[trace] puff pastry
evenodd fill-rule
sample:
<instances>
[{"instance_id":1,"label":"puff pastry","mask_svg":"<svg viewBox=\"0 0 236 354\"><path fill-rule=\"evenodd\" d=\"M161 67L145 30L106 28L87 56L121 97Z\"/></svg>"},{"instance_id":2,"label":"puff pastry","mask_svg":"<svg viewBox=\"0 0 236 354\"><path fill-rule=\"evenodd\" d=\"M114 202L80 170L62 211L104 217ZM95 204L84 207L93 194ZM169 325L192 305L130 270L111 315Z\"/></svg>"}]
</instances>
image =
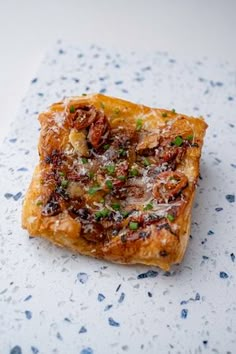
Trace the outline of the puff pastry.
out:
<instances>
[{"instance_id":1,"label":"puff pastry","mask_svg":"<svg viewBox=\"0 0 236 354\"><path fill-rule=\"evenodd\" d=\"M120 263L139 263L158 266L167 271L172 264L180 262L184 255L189 237L192 204L199 173L199 163L205 132L207 125L202 118L195 118L177 113L173 110L155 109L99 94L68 98L61 102L53 104L47 111L39 115L41 130L38 148L40 158L24 201L22 216L22 225L31 235L44 237L55 243L85 255Z\"/></svg>"}]
</instances>

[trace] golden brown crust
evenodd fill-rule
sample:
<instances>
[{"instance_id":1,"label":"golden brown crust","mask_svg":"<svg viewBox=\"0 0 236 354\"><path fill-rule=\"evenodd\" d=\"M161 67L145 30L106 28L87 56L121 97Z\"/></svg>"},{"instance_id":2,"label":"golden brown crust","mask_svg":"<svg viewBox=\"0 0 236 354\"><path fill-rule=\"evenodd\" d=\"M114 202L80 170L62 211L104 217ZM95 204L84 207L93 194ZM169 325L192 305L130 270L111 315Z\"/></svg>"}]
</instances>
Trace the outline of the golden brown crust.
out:
<instances>
[{"instance_id":1,"label":"golden brown crust","mask_svg":"<svg viewBox=\"0 0 236 354\"><path fill-rule=\"evenodd\" d=\"M120 263L141 263L149 265L156 265L167 270L172 264L181 262L186 249L190 230L191 210L197 181L199 173L199 163L204 136L207 126L203 119L190 117L170 111L150 108L107 96L98 94L80 97L74 97L58 103L51 106L48 112L40 114L39 119L42 128L39 143L40 163L36 168L24 202L22 216L22 225L33 236L39 236L47 238L58 245L67 247L79 253ZM58 166L62 162L54 161L54 151L63 151L67 155L67 163L74 165L75 156L89 156L88 146L96 151L104 143L110 128L113 132L120 127L131 133L135 132L139 135L135 153L142 155L143 151L151 151L158 148L156 155L152 155L149 159L159 166L168 166L167 172L160 173L158 178L150 183L157 185L152 197L156 198L154 211L158 216L158 223L143 224L144 229L148 231L148 237L141 237L137 230L129 231L129 223L143 220L144 205L137 203L135 207L138 212L138 219L127 218L122 221L122 229L115 237L104 238L97 232L98 239L94 242L83 236L83 227L79 218L70 213L68 206L73 201L68 202L63 195L59 203L53 199L57 180L51 177L53 164ZM90 206L91 200L95 204L109 192L105 189L91 196L78 188L78 184L75 180L74 171L72 168L66 172L70 179L69 186L65 185L68 193L76 193L77 203L82 197ZM95 119L89 112L90 126L95 125L86 133L88 117L78 120L73 110L83 106L95 107L98 113ZM51 202L50 207L56 205L61 211L53 210L50 215L43 213L43 208L50 198ZM126 173L124 169L126 157L118 164L119 174ZM140 189L147 188L146 180L142 176ZM129 152L129 165L136 162L132 160L132 148ZM98 175L96 181L102 184L102 175ZM60 183L69 183L59 176ZM173 179L175 184L173 189L171 183ZM140 126L136 127L140 122L140 116L142 121ZM98 138L98 132L104 141ZM168 214L170 209L174 217ZM50 163L45 163L50 156ZM180 185L182 189L176 191ZM190 137L191 143L187 143ZM47 183L42 182L43 178Z\"/></svg>"}]
</instances>

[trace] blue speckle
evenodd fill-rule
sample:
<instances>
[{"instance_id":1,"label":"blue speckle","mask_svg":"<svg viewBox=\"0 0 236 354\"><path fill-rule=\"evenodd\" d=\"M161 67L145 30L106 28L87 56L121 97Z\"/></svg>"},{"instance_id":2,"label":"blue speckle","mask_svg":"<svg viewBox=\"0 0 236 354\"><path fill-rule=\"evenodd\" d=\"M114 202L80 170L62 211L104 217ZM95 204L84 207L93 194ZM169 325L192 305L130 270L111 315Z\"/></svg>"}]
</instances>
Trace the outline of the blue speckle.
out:
<instances>
[{"instance_id":1,"label":"blue speckle","mask_svg":"<svg viewBox=\"0 0 236 354\"><path fill-rule=\"evenodd\" d=\"M186 319L188 315L188 310L186 309L182 309L181 312L181 318Z\"/></svg>"},{"instance_id":2,"label":"blue speckle","mask_svg":"<svg viewBox=\"0 0 236 354\"><path fill-rule=\"evenodd\" d=\"M13 199L16 201L20 199L22 195L22 194L23 193L19 192L13 196Z\"/></svg>"},{"instance_id":3,"label":"blue speckle","mask_svg":"<svg viewBox=\"0 0 236 354\"><path fill-rule=\"evenodd\" d=\"M116 85L120 85L123 84L123 81L119 80L121 81L116 81L115 83Z\"/></svg>"},{"instance_id":4,"label":"blue speckle","mask_svg":"<svg viewBox=\"0 0 236 354\"><path fill-rule=\"evenodd\" d=\"M80 353L81 354L93 354L93 352L92 348L88 347L83 349L82 349Z\"/></svg>"},{"instance_id":5,"label":"blue speckle","mask_svg":"<svg viewBox=\"0 0 236 354\"><path fill-rule=\"evenodd\" d=\"M30 320L32 317L32 312L28 310L26 310L25 313L27 319Z\"/></svg>"},{"instance_id":6,"label":"blue speckle","mask_svg":"<svg viewBox=\"0 0 236 354\"><path fill-rule=\"evenodd\" d=\"M13 194L9 193L5 193L4 196L6 199L11 199L9 198L13 197Z\"/></svg>"},{"instance_id":7,"label":"blue speckle","mask_svg":"<svg viewBox=\"0 0 236 354\"><path fill-rule=\"evenodd\" d=\"M28 171L28 169L24 167L22 167L16 170L19 171L23 172Z\"/></svg>"},{"instance_id":8,"label":"blue speckle","mask_svg":"<svg viewBox=\"0 0 236 354\"><path fill-rule=\"evenodd\" d=\"M31 350L33 354L38 354L39 352L39 351L36 347L32 346L31 345Z\"/></svg>"},{"instance_id":9,"label":"blue speckle","mask_svg":"<svg viewBox=\"0 0 236 354\"><path fill-rule=\"evenodd\" d=\"M225 279L227 279L229 277L227 273L223 271L221 271L219 275L220 275L220 278Z\"/></svg>"},{"instance_id":10,"label":"blue speckle","mask_svg":"<svg viewBox=\"0 0 236 354\"><path fill-rule=\"evenodd\" d=\"M78 273L77 276L78 279L80 283L84 284L88 281L88 277L87 273L81 272L82 273Z\"/></svg>"},{"instance_id":11,"label":"blue speckle","mask_svg":"<svg viewBox=\"0 0 236 354\"><path fill-rule=\"evenodd\" d=\"M20 346L16 345L15 347L11 349L10 354L22 354L22 351Z\"/></svg>"},{"instance_id":12,"label":"blue speckle","mask_svg":"<svg viewBox=\"0 0 236 354\"><path fill-rule=\"evenodd\" d=\"M32 295L28 295L24 300L25 301L29 301L32 297Z\"/></svg>"},{"instance_id":13,"label":"blue speckle","mask_svg":"<svg viewBox=\"0 0 236 354\"><path fill-rule=\"evenodd\" d=\"M235 260L235 255L236 254L232 253L230 255L232 262L236 261Z\"/></svg>"},{"instance_id":14,"label":"blue speckle","mask_svg":"<svg viewBox=\"0 0 236 354\"><path fill-rule=\"evenodd\" d=\"M35 78L31 80L31 84L33 84L37 82L38 80L39 79Z\"/></svg>"},{"instance_id":15,"label":"blue speckle","mask_svg":"<svg viewBox=\"0 0 236 354\"><path fill-rule=\"evenodd\" d=\"M209 230L207 234L208 235L214 235L214 232L211 230Z\"/></svg>"},{"instance_id":16,"label":"blue speckle","mask_svg":"<svg viewBox=\"0 0 236 354\"><path fill-rule=\"evenodd\" d=\"M219 212L223 210L223 208L222 207L218 207L214 209L216 210L215 211Z\"/></svg>"},{"instance_id":17,"label":"blue speckle","mask_svg":"<svg viewBox=\"0 0 236 354\"><path fill-rule=\"evenodd\" d=\"M87 329L83 326L82 326L79 331L79 334L86 333L87 331Z\"/></svg>"},{"instance_id":18,"label":"blue speckle","mask_svg":"<svg viewBox=\"0 0 236 354\"><path fill-rule=\"evenodd\" d=\"M108 320L108 322L110 326L119 327L120 325L121 324L117 322L111 317L109 317Z\"/></svg>"},{"instance_id":19,"label":"blue speckle","mask_svg":"<svg viewBox=\"0 0 236 354\"><path fill-rule=\"evenodd\" d=\"M125 297L125 293L122 292L120 295L119 300L118 298L118 303L122 303L124 301Z\"/></svg>"},{"instance_id":20,"label":"blue speckle","mask_svg":"<svg viewBox=\"0 0 236 354\"><path fill-rule=\"evenodd\" d=\"M61 54L65 54L65 51L63 49L59 49L58 53Z\"/></svg>"},{"instance_id":21,"label":"blue speckle","mask_svg":"<svg viewBox=\"0 0 236 354\"><path fill-rule=\"evenodd\" d=\"M56 337L60 340L62 341L63 339L60 333L58 332L57 331Z\"/></svg>"},{"instance_id":22,"label":"blue speckle","mask_svg":"<svg viewBox=\"0 0 236 354\"><path fill-rule=\"evenodd\" d=\"M199 301L200 299L200 294L198 293L196 293L195 297L195 301Z\"/></svg>"},{"instance_id":23,"label":"blue speckle","mask_svg":"<svg viewBox=\"0 0 236 354\"><path fill-rule=\"evenodd\" d=\"M229 101L233 101L234 98L231 96L229 96L228 99Z\"/></svg>"},{"instance_id":24,"label":"blue speckle","mask_svg":"<svg viewBox=\"0 0 236 354\"><path fill-rule=\"evenodd\" d=\"M105 296L103 294L99 293L97 297L97 299L100 303L101 302L105 299Z\"/></svg>"},{"instance_id":25,"label":"blue speckle","mask_svg":"<svg viewBox=\"0 0 236 354\"><path fill-rule=\"evenodd\" d=\"M40 97L43 97L44 95L44 94L40 92L36 94Z\"/></svg>"},{"instance_id":26,"label":"blue speckle","mask_svg":"<svg viewBox=\"0 0 236 354\"><path fill-rule=\"evenodd\" d=\"M103 88L98 92L101 93L105 93L107 90L104 88Z\"/></svg>"},{"instance_id":27,"label":"blue speckle","mask_svg":"<svg viewBox=\"0 0 236 354\"><path fill-rule=\"evenodd\" d=\"M157 276L158 274L158 272L156 271L150 270L145 273L143 273L139 274L137 278L140 279L149 278L153 278Z\"/></svg>"},{"instance_id":28,"label":"blue speckle","mask_svg":"<svg viewBox=\"0 0 236 354\"><path fill-rule=\"evenodd\" d=\"M110 310L113 306L112 304L110 304L106 305L106 307L104 309L104 311L106 311Z\"/></svg>"},{"instance_id":29,"label":"blue speckle","mask_svg":"<svg viewBox=\"0 0 236 354\"><path fill-rule=\"evenodd\" d=\"M233 194L227 194L225 197L228 202L230 203L234 203L235 201L235 195Z\"/></svg>"},{"instance_id":30,"label":"blue speckle","mask_svg":"<svg viewBox=\"0 0 236 354\"><path fill-rule=\"evenodd\" d=\"M232 167L236 169L236 164L233 164L232 162L231 167Z\"/></svg>"},{"instance_id":31,"label":"blue speckle","mask_svg":"<svg viewBox=\"0 0 236 354\"><path fill-rule=\"evenodd\" d=\"M17 140L17 138L12 138L10 139L9 140L10 143L15 143Z\"/></svg>"}]
</instances>

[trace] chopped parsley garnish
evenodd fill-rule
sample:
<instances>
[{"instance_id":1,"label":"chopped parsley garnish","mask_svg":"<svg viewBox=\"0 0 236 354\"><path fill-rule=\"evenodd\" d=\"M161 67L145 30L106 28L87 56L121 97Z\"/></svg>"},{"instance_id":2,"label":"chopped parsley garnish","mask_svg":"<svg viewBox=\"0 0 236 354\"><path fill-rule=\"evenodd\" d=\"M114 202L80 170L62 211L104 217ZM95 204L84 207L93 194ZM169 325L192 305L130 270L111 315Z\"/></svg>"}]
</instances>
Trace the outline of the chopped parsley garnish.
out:
<instances>
[{"instance_id":1,"label":"chopped parsley garnish","mask_svg":"<svg viewBox=\"0 0 236 354\"><path fill-rule=\"evenodd\" d=\"M37 201L36 205L39 206L40 206L44 203L43 202L39 200L40 201Z\"/></svg>"},{"instance_id":2,"label":"chopped parsley garnish","mask_svg":"<svg viewBox=\"0 0 236 354\"><path fill-rule=\"evenodd\" d=\"M143 210L145 211L150 210L154 209L153 208L153 204L152 203L148 203L144 208Z\"/></svg>"},{"instance_id":3,"label":"chopped parsley garnish","mask_svg":"<svg viewBox=\"0 0 236 354\"><path fill-rule=\"evenodd\" d=\"M172 141L172 144L178 146L178 147L182 145L183 144L183 140L182 137L178 136Z\"/></svg>"},{"instance_id":4,"label":"chopped parsley garnish","mask_svg":"<svg viewBox=\"0 0 236 354\"><path fill-rule=\"evenodd\" d=\"M103 197L99 202L103 204L105 203L105 199Z\"/></svg>"},{"instance_id":5,"label":"chopped parsley garnish","mask_svg":"<svg viewBox=\"0 0 236 354\"><path fill-rule=\"evenodd\" d=\"M106 169L109 174L114 174L115 170L115 166L113 165L110 165L106 166Z\"/></svg>"},{"instance_id":6,"label":"chopped parsley garnish","mask_svg":"<svg viewBox=\"0 0 236 354\"><path fill-rule=\"evenodd\" d=\"M64 178L61 182L61 187L66 188L67 188L69 181L65 179Z\"/></svg>"},{"instance_id":7,"label":"chopped parsley garnish","mask_svg":"<svg viewBox=\"0 0 236 354\"><path fill-rule=\"evenodd\" d=\"M83 164L87 164L88 163L88 159L83 157L81 159Z\"/></svg>"},{"instance_id":8,"label":"chopped parsley garnish","mask_svg":"<svg viewBox=\"0 0 236 354\"><path fill-rule=\"evenodd\" d=\"M136 130L139 131L142 129L143 122L142 119L137 119L136 124Z\"/></svg>"},{"instance_id":9,"label":"chopped parsley garnish","mask_svg":"<svg viewBox=\"0 0 236 354\"><path fill-rule=\"evenodd\" d=\"M122 148L121 147L118 151L119 156L126 156L126 150Z\"/></svg>"},{"instance_id":10,"label":"chopped parsley garnish","mask_svg":"<svg viewBox=\"0 0 236 354\"><path fill-rule=\"evenodd\" d=\"M72 104L72 106L70 106L70 113L74 113L75 112L75 108Z\"/></svg>"},{"instance_id":11,"label":"chopped parsley garnish","mask_svg":"<svg viewBox=\"0 0 236 354\"><path fill-rule=\"evenodd\" d=\"M172 113L176 113L176 111L173 107L172 112Z\"/></svg>"},{"instance_id":12,"label":"chopped parsley garnish","mask_svg":"<svg viewBox=\"0 0 236 354\"><path fill-rule=\"evenodd\" d=\"M162 115L162 117L167 118L165 117L169 117L168 116L166 112L163 112Z\"/></svg>"},{"instance_id":13,"label":"chopped parsley garnish","mask_svg":"<svg viewBox=\"0 0 236 354\"><path fill-rule=\"evenodd\" d=\"M87 96L87 94L86 93L82 93L82 96Z\"/></svg>"},{"instance_id":14,"label":"chopped parsley garnish","mask_svg":"<svg viewBox=\"0 0 236 354\"><path fill-rule=\"evenodd\" d=\"M107 187L110 189L114 188L113 187L113 184L111 180L108 180L105 182Z\"/></svg>"},{"instance_id":15,"label":"chopped parsley garnish","mask_svg":"<svg viewBox=\"0 0 236 354\"><path fill-rule=\"evenodd\" d=\"M94 195L97 191L101 190L101 187L99 186L92 186L94 187L90 187L88 191L89 196L90 195Z\"/></svg>"},{"instance_id":16,"label":"chopped parsley garnish","mask_svg":"<svg viewBox=\"0 0 236 354\"><path fill-rule=\"evenodd\" d=\"M136 168L132 168L134 169L130 170L129 175L133 177L138 176L139 173L137 169Z\"/></svg>"},{"instance_id":17,"label":"chopped parsley garnish","mask_svg":"<svg viewBox=\"0 0 236 354\"><path fill-rule=\"evenodd\" d=\"M114 203L111 205L114 210L119 211L120 209L120 204L118 203Z\"/></svg>"},{"instance_id":18,"label":"chopped parsley garnish","mask_svg":"<svg viewBox=\"0 0 236 354\"><path fill-rule=\"evenodd\" d=\"M100 105L103 110L105 108L105 104L102 102L100 102Z\"/></svg>"},{"instance_id":19,"label":"chopped parsley garnish","mask_svg":"<svg viewBox=\"0 0 236 354\"><path fill-rule=\"evenodd\" d=\"M122 211L121 212L121 213L124 218L128 216L130 212L125 210L124 210Z\"/></svg>"},{"instance_id":20,"label":"chopped parsley garnish","mask_svg":"<svg viewBox=\"0 0 236 354\"><path fill-rule=\"evenodd\" d=\"M148 158L144 157L143 162L144 166L146 166L146 167L150 165L151 164Z\"/></svg>"},{"instance_id":21,"label":"chopped parsley garnish","mask_svg":"<svg viewBox=\"0 0 236 354\"><path fill-rule=\"evenodd\" d=\"M63 172L59 172L59 176L64 177L65 175L65 173Z\"/></svg>"},{"instance_id":22,"label":"chopped parsley garnish","mask_svg":"<svg viewBox=\"0 0 236 354\"><path fill-rule=\"evenodd\" d=\"M95 215L96 219L99 219L103 217L107 217L110 213L110 212L109 210L105 208L105 209L95 212Z\"/></svg>"},{"instance_id":23,"label":"chopped parsley garnish","mask_svg":"<svg viewBox=\"0 0 236 354\"><path fill-rule=\"evenodd\" d=\"M93 178L95 174L94 172L90 171L89 171L88 175L90 179L94 179Z\"/></svg>"},{"instance_id":24,"label":"chopped parsley garnish","mask_svg":"<svg viewBox=\"0 0 236 354\"><path fill-rule=\"evenodd\" d=\"M175 218L173 215L169 214L167 214L167 219L172 222L176 219Z\"/></svg>"},{"instance_id":25,"label":"chopped parsley garnish","mask_svg":"<svg viewBox=\"0 0 236 354\"><path fill-rule=\"evenodd\" d=\"M114 109L114 114L118 115L120 113L120 109L118 107Z\"/></svg>"},{"instance_id":26,"label":"chopped parsley garnish","mask_svg":"<svg viewBox=\"0 0 236 354\"><path fill-rule=\"evenodd\" d=\"M118 176L117 178L122 181L125 181L126 179L126 177L121 175L122 176Z\"/></svg>"},{"instance_id":27,"label":"chopped parsley garnish","mask_svg":"<svg viewBox=\"0 0 236 354\"><path fill-rule=\"evenodd\" d=\"M130 222L129 225L130 230L137 230L139 226L138 222Z\"/></svg>"},{"instance_id":28,"label":"chopped parsley garnish","mask_svg":"<svg viewBox=\"0 0 236 354\"><path fill-rule=\"evenodd\" d=\"M186 139L189 141L193 140L193 135L189 135L189 137L188 135Z\"/></svg>"},{"instance_id":29,"label":"chopped parsley garnish","mask_svg":"<svg viewBox=\"0 0 236 354\"><path fill-rule=\"evenodd\" d=\"M109 144L106 144L103 146L104 150L108 150L110 146Z\"/></svg>"}]
</instances>

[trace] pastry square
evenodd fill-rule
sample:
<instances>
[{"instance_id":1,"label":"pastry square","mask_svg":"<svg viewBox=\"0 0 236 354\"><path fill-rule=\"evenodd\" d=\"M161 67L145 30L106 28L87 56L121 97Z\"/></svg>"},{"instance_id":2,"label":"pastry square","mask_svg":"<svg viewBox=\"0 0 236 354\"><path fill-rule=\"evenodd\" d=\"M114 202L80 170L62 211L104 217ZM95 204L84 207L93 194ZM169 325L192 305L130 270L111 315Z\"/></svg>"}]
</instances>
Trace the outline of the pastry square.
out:
<instances>
[{"instance_id":1,"label":"pastry square","mask_svg":"<svg viewBox=\"0 0 236 354\"><path fill-rule=\"evenodd\" d=\"M129 264L139 263L158 266L167 271L172 264L181 262L187 246L190 230L192 205L199 173L199 165L203 141L207 125L203 119L191 117L172 111L152 108L99 94L68 98L61 102L53 104L47 111L39 115L41 130L38 148L39 152L39 162L35 169L31 183L25 197L22 214L22 226L33 236L45 237L57 245L68 248L81 254L120 263Z\"/></svg>"}]
</instances>

